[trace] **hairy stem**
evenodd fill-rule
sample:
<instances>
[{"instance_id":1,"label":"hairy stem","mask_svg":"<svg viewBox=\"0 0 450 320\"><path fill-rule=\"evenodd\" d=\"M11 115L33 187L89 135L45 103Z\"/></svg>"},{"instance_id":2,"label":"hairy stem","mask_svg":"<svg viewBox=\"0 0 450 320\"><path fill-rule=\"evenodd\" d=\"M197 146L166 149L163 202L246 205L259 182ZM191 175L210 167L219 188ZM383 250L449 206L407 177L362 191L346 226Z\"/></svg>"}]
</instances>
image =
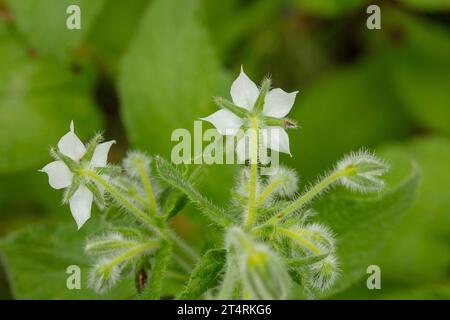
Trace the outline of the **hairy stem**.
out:
<instances>
[{"instance_id":1,"label":"hairy stem","mask_svg":"<svg viewBox=\"0 0 450 320\"><path fill-rule=\"evenodd\" d=\"M271 225L276 223L283 218L289 214L303 207L307 203L326 189L340 178L347 174L347 169L342 170L334 172L323 179L318 183L311 188L301 196L266 222L264 225Z\"/></svg>"},{"instance_id":2,"label":"hairy stem","mask_svg":"<svg viewBox=\"0 0 450 320\"><path fill-rule=\"evenodd\" d=\"M150 180L142 163L138 163L137 166L138 170L148 198L149 206L149 213L155 216L158 212L158 211L154 195L152 186Z\"/></svg>"},{"instance_id":3,"label":"hairy stem","mask_svg":"<svg viewBox=\"0 0 450 320\"><path fill-rule=\"evenodd\" d=\"M282 177L274 180L272 182L265 187L261 194L258 198L256 202L256 206L258 206L262 204L270 195L283 181Z\"/></svg>"},{"instance_id":4,"label":"hairy stem","mask_svg":"<svg viewBox=\"0 0 450 320\"><path fill-rule=\"evenodd\" d=\"M251 148L251 155L250 159L251 167L250 182L250 186L248 204L248 212L245 224L247 227L251 226L255 218L256 193L257 183L258 158L258 122L257 118L252 118L251 127L252 131Z\"/></svg>"},{"instance_id":5,"label":"hairy stem","mask_svg":"<svg viewBox=\"0 0 450 320\"><path fill-rule=\"evenodd\" d=\"M151 229L156 233L161 236L163 236L163 232L156 225L152 219L120 193L121 192L102 177L95 172L91 170L84 170L83 175L87 176L96 182L100 185L107 191L111 194L111 196L115 199L137 218L139 221L143 222Z\"/></svg>"},{"instance_id":6,"label":"hairy stem","mask_svg":"<svg viewBox=\"0 0 450 320\"><path fill-rule=\"evenodd\" d=\"M131 248L122 254L116 257L108 263L107 268L111 268L116 265L130 258L147 250L154 249L155 249L160 245L159 241L154 240L152 241L147 241L144 243L137 245L136 246Z\"/></svg>"},{"instance_id":7,"label":"hairy stem","mask_svg":"<svg viewBox=\"0 0 450 320\"><path fill-rule=\"evenodd\" d=\"M285 228L279 227L277 227L276 231L288 237L297 241L306 247L310 250L315 254L321 254L322 252L320 249L311 242L297 233L293 232L290 230Z\"/></svg>"}]
</instances>

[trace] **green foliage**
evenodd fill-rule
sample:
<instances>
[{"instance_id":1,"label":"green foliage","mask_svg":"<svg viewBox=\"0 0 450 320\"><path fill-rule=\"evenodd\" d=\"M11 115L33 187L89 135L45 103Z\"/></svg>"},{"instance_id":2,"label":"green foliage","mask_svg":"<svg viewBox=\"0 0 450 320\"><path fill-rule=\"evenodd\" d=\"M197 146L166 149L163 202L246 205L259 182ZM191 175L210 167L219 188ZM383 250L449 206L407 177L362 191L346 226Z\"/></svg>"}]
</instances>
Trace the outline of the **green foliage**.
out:
<instances>
[{"instance_id":1,"label":"green foliage","mask_svg":"<svg viewBox=\"0 0 450 320\"><path fill-rule=\"evenodd\" d=\"M40 53L61 59L66 59L71 50L75 49L91 27L94 20L101 9L105 0L97 0L93 1L85 0L51 0L47 1L31 0L23 0L19 1L11 0L6 0L11 9L20 31L24 34L29 44ZM81 30L70 30L66 28L66 20L68 16L66 10L69 5L78 5L81 9Z\"/></svg>"},{"instance_id":2,"label":"green foliage","mask_svg":"<svg viewBox=\"0 0 450 320\"><path fill-rule=\"evenodd\" d=\"M399 2L404 4L414 9L422 10L427 11L433 12L446 11L450 10L450 2L447 0L429 0L425 1L419 0L399 0Z\"/></svg>"},{"instance_id":3,"label":"green foliage","mask_svg":"<svg viewBox=\"0 0 450 320\"><path fill-rule=\"evenodd\" d=\"M291 143L294 147L292 151L294 158L286 160L297 167L304 180L311 181L319 172L323 172L331 163L337 160L345 153L363 146L371 146L386 140L404 137L408 131L409 125L407 120L403 117L391 88L385 80L387 69L382 59L375 59L362 62L344 70L339 70L326 76L315 85L305 94L299 93L298 102L291 116L299 121L300 129L291 133ZM378 93L383 91L383 95Z\"/></svg>"},{"instance_id":4,"label":"green foliage","mask_svg":"<svg viewBox=\"0 0 450 320\"><path fill-rule=\"evenodd\" d=\"M328 17L332 17L342 15L356 9L362 9L367 0L294 0L294 3L302 10L321 16Z\"/></svg>"},{"instance_id":5,"label":"green foliage","mask_svg":"<svg viewBox=\"0 0 450 320\"><path fill-rule=\"evenodd\" d=\"M1 37L0 52L0 81L3 85L0 91L0 108L2 115L0 119L0 151L2 155L0 159L0 172L7 173L33 168L37 169L47 157L49 144L56 143L59 137L69 129L68 125L72 119L78 124L77 128L81 133L92 132L99 127L100 116L95 107L95 103L91 95L93 75L88 69L83 69L78 73L72 72L69 67L62 67L44 59L30 55L24 46L9 35L5 35Z\"/></svg>"},{"instance_id":6,"label":"green foliage","mask_svg":"<svg viewBox=\"0 0 450 320\"><path fill-rule=\"evenodd\" d=\"M450 135L450 109L448 105L450 98L450 92L447 87L450 82L450 62L448 58L450 54L450 37L445 28L431 24L425 20L414 18L398 12L393 12L385 22L390 28L398 28L403 34L402 47L393 52L389 62L390 70L394 90L398 96L404 108L420 126L444 132Z\"/></svg>"},{"instance_id":7,"label":"green foliage","mask_svg":"<svg viewBox=\"0 0 450 320\"><path fill-rule=\"evenodd\" d=\"M86 42L89 48L98 59L101 59L100 66L106 69L108 73L117 76L119 66L123 55L127 52L128 46L138 26L143 13L150 2L149 0L135 0L131 2L127 1L108 0L104 5L95 22L90 29L90 31L86 38Z\"/></svg>"},{"instance_id":8,"label":"green foliage","mask_svg":"<svg viewBox=\"0 0 450 320\"><path fill-rule=\"evenodd\" d=\"M242 64L252 76L270 76L289 91L300 90L297 101L290 116L299 123L299 130L290 133L292 156L280 159L299 171L300 191L345 153L365 147L383 150L380 155L392 165L386 190L373 196L350 193L339 187L313 204L315 210L305 211L298 207L282 227L299 232L293 226L323 223L336 240L337 252L331 252L340 264L340 275L331 292L293 292L291 298L313 297L388 299L449 298L448 272L450 265L450 206L448 194L450 177L449 39L448 16L450 5L448 0L399 0L394 4L380 1L382 30L368 30L365 26L369 0L260 0L256 1L176 0L0 0L0 236L0 296L24 299L65 299L134 298L140 267L148 277L140 298L204 298L215 294L219 278L231 270L223 296L237 298L243 289L237 285L239 270L225 250L212 248L197 261L195 251L220 246L223 239L222 227L211 230L211 222L218 226L239 223L248 203L247 195L237 197L233 185L236 166L215 165L202 167L202 180L193 180L182 168L158 161L161 178L150 176L161 217L157 222L162 225L171 218L171 227L195 249L165 246L133 264L126 264L123 271L131 276L107 293L100 295L88 289L89 268L93 261L83 250L86 238L106 229L91 221L77 233L68 209L60 207L61 193L50 189L46 177L35 172L48 160L47 151L67 130L72 119L82 139L102 128L102 118L107 119L105 136L119 140L110 157L118 162L129 146L168 157L175 142L170 141L172 131L177 128L192 130L192 121L214 112L213 95L226 95L227 72L236 72ZM256 224L290 206L296 183L292 182L287 189L278 189L258 204ZM283 249L294 249L298 256L281 255L296 281L303 285L302 273L293 271L326 262L331 253L306 255L296 246L289 247L282 238L279 245ZM137 175L112 181L119 191L126 191L125 199L136 199L137 214L146 213L149 207L144 185L136 183ZM369 264L378 264L382 271L382 290L367 290L365 272ZM82 30L66 30L67 8L71 3L81 6ZM66 268L73 263L81 267L82 290L68 290ZM137 227L136 220L124 216L124 203L116 202L121 205L110 209L117 214L101 220ZM106 255L117 243L104 243L105 247L94 247ZM322 272L315 275L319 283L332 273ZM155 236L150 231L141 229L143 238ZM98 199L102 190L90 184ZM270 182L262 179L261 190Z\"/></svg>"},{"instance_id":9,"label":"green foliage","mask_svg":"<svg viewBox=\"0 0 450 320\"><path fill-rule=\"evenodd\" d=\"M388 187L387 191L375 196L365 196L350 194L346 191L330 194L319 201L314 207L320 214L317 220L331 226L336 235L337 247L337 255L340 261L342 272L331 292L337 292L346 288L358 280L366 271L367 266L372 264L386 241L392 234L394 228L401 220L414 197L419 177L418 167L412 162L411 158L396 150L381 155L391 163L391 173L386 176Z\"/></svg>"},{"instance_id":10,"label":"green foliage","mask_svg":"<svg viewBox=\"0 0 450 320\"><path fill-rule=\"evenodd\" d=\"M0 248L7 273L13 296L18 299L112 299L119 298L123 299L132 296L134 289L134 284L132 279L125 280L107 294L100 295L88 288L89 270L91 261L84 251L85 237L98 228L98 224L90 223L80 231L77 231L74 223L66 224L33 226L9 235L0 241ZM66 285L66 281L69 276L66 272L67 266L76 265L81 268L81 290L69 290Z\"/></svg>"},{"instance_id":11,"label":"green foliage","mask_svg":"<svg viewBox=\"0 0 450 320\"><path fill-rule=\"evenodd\" d=\"M422 182L418 190L418 196L412 207L406 212L404 222L395 229L395 235L389 242L386 248L380 256L380 265L383 269L383 277L392 282L418 286L426 286L446 278L450 264L449 236L450 232L450 200L447 192L450 188L450 142L449 138L433 137L413 140L401 148L418 162L423 172Z\"/></svg>"},{"instance_id":12,"label":"green foliage","mask_svg":"<svg viewBox=\"0 0 450 320\"><path fill-rule=\"evenodd\" d=\"M153 263L151 267L151 274L144 289L141 294L142 299L160 299L163 287L163 283L169 265L172 252L172 248L170 243L164 242L161 247L156 254L153 260Z\"/></svg>"},{"instance_id":13,"label":"green foliage","mask_svg":"<svg viewBox=\"0 0 450 320\"><path fill-rule=\"evenodd\" d=\"M220 279L221 272L224 266L226 258L226 251L223 249L210 249L205 253L197 264L191 275L191 276L186 286L176 299L198 299L210 288L212 288L217 285Z\"/></svg>"},{"instance_id":14,"label":"green foliage","mask_svg":"<svg viewBox=\"0 0 450 320\"><path fill-rule=\"evenodd\" d=\"M156 160L157 169L160 176L163 180L174 188L184 193L188 197L190 201L197 205L207 216L207 217L220 226L225 226L230 224L231 220L223 209L218 207L215 205L198 191L183 175L177 167L160 157L159 156Z\"/></svg>"},{"instance_id":15,"label":"green foliage","mask_svg":"<svg viewBox=\"0 0 450 320\"><path fill-rule=\"evenodd\" d=\"M121 109L127 132L132 143L138 147L148 149L165 156L170 156L170 144L171 134L174 129L181 128L191 129L193 120L205 115L212 109L211 100L213 95L218 93L223 82L224 76L214 51L209 42L206 30L196 21L196 2L187 0L155 0L149 6L142 19L141 23L122 64L120 81ZM152 142L162 139L165 143L157 144ZM158 121L158 125L151 125L154 121Z\"/></svg>"}]
</instances>

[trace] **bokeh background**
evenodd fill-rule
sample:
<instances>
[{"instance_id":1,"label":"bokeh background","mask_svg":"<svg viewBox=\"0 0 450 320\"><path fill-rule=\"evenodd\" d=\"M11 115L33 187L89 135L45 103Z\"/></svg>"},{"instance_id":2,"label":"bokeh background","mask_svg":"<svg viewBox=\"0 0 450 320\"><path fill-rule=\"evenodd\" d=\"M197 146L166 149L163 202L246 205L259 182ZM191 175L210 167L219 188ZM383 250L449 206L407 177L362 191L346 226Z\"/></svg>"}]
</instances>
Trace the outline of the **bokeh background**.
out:
<instances>
[{"instance_id":1,"label":"bokeh background","mask_svg":"<svg viewBox=\"0 0 450 320\"><path fill-rule=\"evenodd\" d=\"M345 153L363 146L378 150L395 147L415 160L421 168L421 181L414 201L373 259L382 269L382 290L367 291L364 278L331 298L450 298L450 0L407 0L385 1L348 0L132 0L0 0L0 238L1 265L0 272L0 298L100 298L91 291L78 292L59 290L65 283L65 265L89 263L82 250L83 238L96 227L100 214L96 210L84 230L77 233L67 206L61 206L61 193L50 189L45 175L36 171L50 160L48 151L68 129L72 119L81 138L88 139L95 131L103 130L107 139L117 139L109 159L118 163L129 147L169 157L171 148L170 133L177 128L193 129L193 121L216 110L211 97L218 95L228 96L229 86L242 65L249 76L256 81L269 74L275 86L289 91L300 90L290 117L298 121L301 128L290 133L292 157L282 157L282 161L298 170L303 186L329 167ZM188 240L201 249L219 239L219 233L209 231L209 224L189 205L175 220L175 228ZM220 203L228 201L235 166L212 167L201 185L209 197ZM66 30L66 7L76 3L81 7L82 29ZM377 4L381 9L381 30L367 30L368 4ZM125 288L119 292L104 297L127 298Z\"/></svg>"}]
</instances>

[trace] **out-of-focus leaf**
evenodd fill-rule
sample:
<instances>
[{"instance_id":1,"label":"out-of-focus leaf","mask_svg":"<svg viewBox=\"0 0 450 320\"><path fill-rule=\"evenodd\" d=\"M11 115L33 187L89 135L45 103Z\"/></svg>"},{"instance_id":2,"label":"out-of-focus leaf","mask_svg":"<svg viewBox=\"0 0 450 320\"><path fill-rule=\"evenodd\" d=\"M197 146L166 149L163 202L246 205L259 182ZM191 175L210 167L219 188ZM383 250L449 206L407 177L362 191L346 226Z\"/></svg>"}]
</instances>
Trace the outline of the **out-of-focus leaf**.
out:
<instances>
[{"instance_id":1,"label":"out-of-focus leaf","mask_svg":"<svg viewBox=\"0 0 450 320\"><path fill-rule=\"evenodd\" d=\"M402 35L400 47L393 53L389 60L392 79L392 87L400 99L405 109L417 123L424 127L450 133L450 92L449 88L450 78L450 36L447 30L408 15L396 11L386 15L385 24L397 29Z\"/></svg>"},{"instance_id":2,"label":"out-of-focus leaf","mask_svg":"<svg viewBox=\"0 0 450 320\"><path fill-rule=\"evenodd\" d=\"M446 11L450 10L450 1L446 0L425 0L427 1L421 0L400 0L398 1L414 9L422 10L427 11L433 12Z\"/></svg>"},{"instance_id":3,"label":"out-of-focus leaf","mask_svg":"<svg viewBox=\"0 0 450 320\"><path fill-rule=\"evenodd\" d=\"M0 248L13 296L18 299L76 299L129 298L135 294L134 281L128 278L122 281L107 294L100 295L88 288L87 284L89 276L90 266L92 262L84 252L85 239L94 229L95 224L91 221L78 232L74 223L59 225L49 225L33 226L15 233L0 241ZM80 267L81 273L81 290L68 290L66 282L69 275L65 272L70 265L76 265Z\"/></svg>"},{"instance_id":4,"label":"out-of-focus leaf","mask_svg":"<svg viewBox=\"0 0 450 320\"><path fill-rule=\"evenodd\" d=\"M204 19L208 26L212 36L212 40L225 60L227 57L227 53L246 37L252 36L249 33L254 30L258 30L258 27L265 26L272 21L277 21L274 17L281 12L280 3L278 0L262 0L244 3L234 0L222 1L219 6L217 1L205 0L202 7L202 12Z\"/></svg>"},{"instance_id":5,"label":"out-of-focus leaf","mask_svg":"<svg viewBox=\"0 0 450 320\"><path fill-rule=\"evenodd\" d=\"M405 152L410 153L422 167L422 182L418 190L418 196L414 205L408 211L402 224L397 227L393 237L389 242L386 248L380 256L379 262L383 272L383 278L396 282L416 285L420 283L425 284L434 281L439 281L448 275L450 264L450 200L448 192L450 188L450 140L446 138L433 137L414 140L404 147Z\"/></svg>"},{"instance_id":6,"label":"out-of-focus leaf","mask_svg":"<svg viewBox=\"0 0 450 320\"><path fill-rule=\"evenodd\" d=\"M405 137L409 130L409 126L389 85L385 80L388 74L382 57L373 60L369 60L345 70L337 71L323 78L311 88L307 88L304 93L301 87L297 97L296 104L289 116L299 122L300 130L290 132L292 158L286 157L287 161L297 168L304 182L310 181L325 170L345 153L351 150L373 146L385 140L401 138Z\"/></svg>"},{"instance_id":7,"label":"out-of-focus leaf","mask_svg":"<svg viewBox=\"0 0 450 320\"><path fill-rule=\"evenodd\" d=\"M319 16L331 17L338 16L342 15L358 8L362 8L367 1L365 0L295 0L295 4L301 9Z\"/></svg>"},{"instance_id":8,"label":"out-of-focus leaf","mask_svg":"<svg viewBox=\"0 0 450 320\"><path fill-rule=\"evenodd\" d=\"M101 65L114 75L117 73L118 66L123 55L128 47L130 41L136 30L141 17L150 1L146 0L122 1L110 0L106 2L94 23L89 34L86 39L86 41L92 51L98 56L97 60Z\"/></svg>"},{"instance_id":9,"label":"out-of-focus leaf","mask_svg":"<svg viewBox=\"0 0 450 320\"><path fill-rule=\"evenodd\" d=\"M48 158L49 145L56 144L59 138L69 130L70 121L74 119L76 132L84 139L86 132L93 132L99 129L100 116L95 108L95 104L91 95L91 88L94 75L85 68L74 72L68 67L64 67L29 54L26 49L7 35L1 37L0 48L0 84L0 173L5 172L10 173L16 171L30 168L37 169Z\"/></svg>"},{"instance_id":10,"label":"out-of-focus leaf","mask_svg":"<svg viewBox=\"0 0 450 320\"><path fill-rule=\"evenodd\" d=\"M45 1L35 0L6 0L12 12L15 20L19 28L33 48L34 48L40 53L61 59L65 58L70 51L78 46L80 42L91 26L97 15L101 9L105 0L49 0ZM69 15L65 12L70 5L78 5L80 9L81 25L81 29L69 30L66 26L66 22Z\"/></svg>"},{"instance_id":11,"label":"out-of-focus leaf","mask_svg":"<svg viewBox=\"0 0 450 320\"><path fill-rule=\"evenodd\" d=\"M220 93L224 83L224 75L205 31L196 18L196 2L187 0L155 0L148 8L142 19L140 26L123 61L120 83L121 109L127 132L133 145L166 156L170 155L172 130L179 128L193 129L193 120L209 115L213 110L212 97Z\"/></svg>"},{"instance_id":12,"label":"out-of-focus leaf","mask_svg":"<svg viewBox=\"0 0 450 320\"><path fill-rule=\"evenodd\" d=\"M426 285L422 287L415 287L382 294L379 298L389 300L450 300L450 285L447 281L447 283L436 285Z\"/></svg>"},{"instance_id":13,"label":"out-of-focus leaf","mask_svg":"<svg viewBox=\"0 0 450 320\"><path fill-rule=\"evenodd\" d=\"M386 191L377 195L370 194L366 195L355 194L341 189L325 197L314 206L319 213L318 220L329 226L336 235L337 243L337 253L342 271L337 283L327 295L343 290L353 284L365 273L368 266L374 263L376 258L386 241L391 235L394 228L402 218L405 210L409 207L413 200L419 179L419 168L411 162L411 158L401 150L393 150L381 154L383 158L389 161L392 167L390 172L386 177L388 187Z\"/></svg>"}]
</instances>

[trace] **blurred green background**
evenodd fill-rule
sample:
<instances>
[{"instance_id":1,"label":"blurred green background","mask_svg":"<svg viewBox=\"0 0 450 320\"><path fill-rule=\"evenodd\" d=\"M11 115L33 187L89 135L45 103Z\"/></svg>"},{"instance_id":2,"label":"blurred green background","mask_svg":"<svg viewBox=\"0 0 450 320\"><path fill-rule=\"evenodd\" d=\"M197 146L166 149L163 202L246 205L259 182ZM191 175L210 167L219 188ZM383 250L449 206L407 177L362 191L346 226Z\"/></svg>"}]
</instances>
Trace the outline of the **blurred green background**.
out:
<instances>
[{"instance_id":1,"label":"blurred green background","mask_svg":"<svg viewBox=\"0 0 450 320\"><path fill-rule=\"evenodd\" d=\"M367 290L364 277L333 298L450 298L450 0L407 0L385 1L346 0L132 0L0 0L0 233L1 239L0 298L100 298L91 291L58 291L65 283L67 264L89 264L82 250L83 241L100 219L97 210L82 232L77 233L67 206L60 206L61 194L48 187L47 176L36 171L50 160L48 151L68 129L70 120L74 120L77 132L84 141L97 131L104 130L106 138L119 140L109 157L118 163L128 148L137 148L168 157L174 144L170 140L171 132L178 127L193 129L193 121L216 110L211 98L216 95L228 97L229 86L243 64L247 74L256 82L270 74L275 86L290 91L299 90L296 103L289 116L299 122L301 128L290 133L292 157L282 157L282 161L298 170L303 187L346 153L364 146L381 151L395 149L418 163L422 171L421 181L415 200L372 259L382 270L382 290ZM219 239L220 233L208 232L209 224L189 205L174 223L179 233L201 249ZM200 187L216 202L226 203L233 182L234 166L212 167ZM82 30L66 30L66 7L76 3L81 7ZM381 9L381 30L367 30L368 4L377 4ZM125 298L129 289L125 284L105 297Z\"/></svg>"}]
</instances>

